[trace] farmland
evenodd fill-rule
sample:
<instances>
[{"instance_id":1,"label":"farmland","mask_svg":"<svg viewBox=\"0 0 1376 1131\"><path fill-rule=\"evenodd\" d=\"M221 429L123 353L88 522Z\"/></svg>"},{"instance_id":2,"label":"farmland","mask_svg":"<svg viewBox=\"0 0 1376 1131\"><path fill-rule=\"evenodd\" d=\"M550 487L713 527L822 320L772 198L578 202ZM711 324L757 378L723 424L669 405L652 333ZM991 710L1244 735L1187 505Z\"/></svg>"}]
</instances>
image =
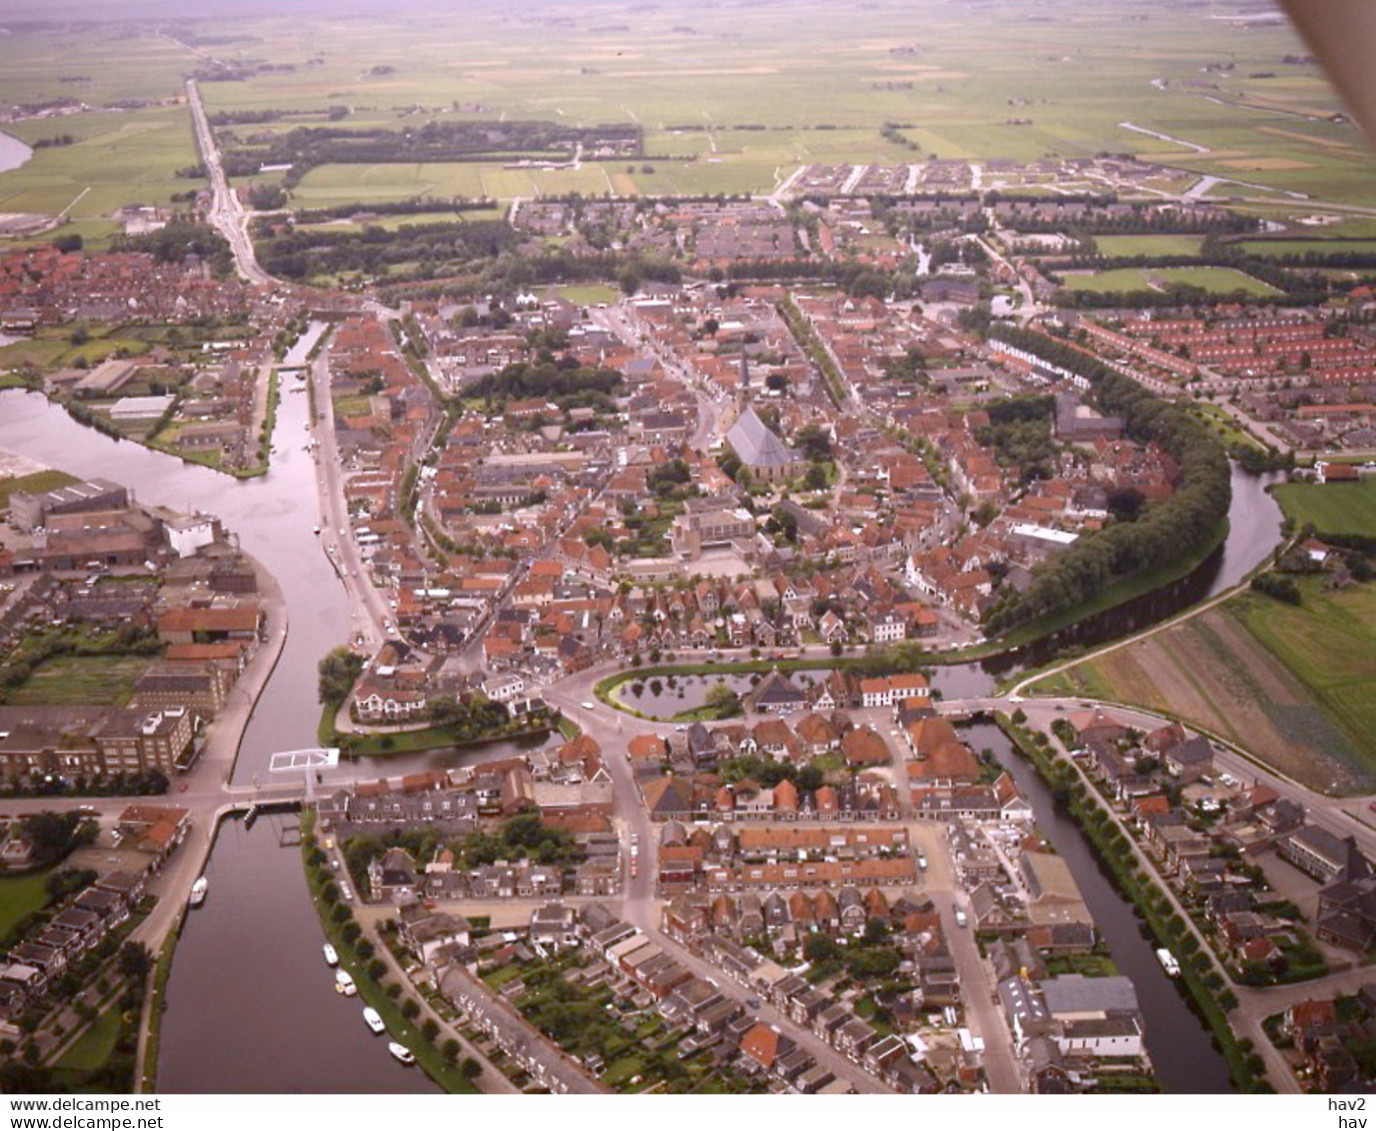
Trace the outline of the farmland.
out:
<instances>
[{"instance_id":1,"label":"farmland","mask_svg":"<svg viewBox=\"0 0 1376 1131\"><path fill-rule=\"evenodd\" d=\"M1203 241L1203 236L1183 235L1147 235L1143 236L1098 236L1095 240L1099 254L1110 257L1155 256L1187 256L1198 255Z\"/></svg>"},{"instance_id":2,"label":"farmland","mask_svg":"<svg viewBox=\"0 0 1376 1131\"><path fill-rule=\"evenodd\" d=\"M56 705L109 704L123 706L132 695L134 684L148 667L149 658L136 656L81 656L53 658L40 665L22 687L10 692L8 702L18 705L31 704Z\"/></svg>"},{"instance_id":3,"label":"farmland","mask_svg":"<svg viewBox=\"0 0 1376 1131\"><path fill-rule=\"evenodd\" d=\"M1301 606L1291 606L1257 594L1246 594L1147 638L1077 665L1037 689L1086 694L1166 712L1237 743L1265 762L1316 789L1340 793L1369 792L1376 787L1376 588L1366 584L1328 592L1321 578L1305 578Z\"/></svg>"},{"instance_id":4,"label":"farmland","mask_svg":"<svg viewBox=\"0 0 1376 1131\"><path fill-rule=\"evenodd\" d=\"M558 3L519 10L481 3L412 20L395 11L319 22L298 13L230 18L217 25L212 57L191 32L138 23L30 26L0 41L8 97L33 104L67 100L62 115L14 122L9 131L29 142L70 134L71 144L40 149L23 168L0 175L0 211L70 213L63 232L99 242L117 229L110 213L124 203L164 204L204 183L176 173L197 163L181 82L198 71L209 112L250 120L227 128L243 141L336 122L347 129L412 131L424 125L540 121L573 128L634 125L643 133L643 150L632 161L592 157L560 167L517 166L509 160L315 165L292 190L295 207L461 195L510 200L577 192L585 195L769 192L801 164L906 163L942 158L1034 160L1129 151L1166 165L1158 187L1180 192L1202 173L1224 178L1211 195L1248 197L1277 214L1321 200L1376 206L1369 154L1350 125L1328 119L1339 107L1317 67L1303 62L1294 33L1282 23L1233 28L1199 8L1147 7L1126 17L1120 4L1054 2L1036 9L1006 0L979 5L788 2L691 11L618 2L589 7ZM1191 237L1141 237L1157 246L1110 237L1104 254L1182 254L1195 250ZM1225 57L1231 65L1210 75L1210 100L1193 93L1203 66Z\"/></svg>"},{"instance_id":5,"label":"farmland","mask_svg":"<svg viewBox=\"0 0 1376 1131\"><path fill-rule=\"evenodd\" d=\"M1275 496L1289 518L1298 527L1312 525L1315 530L1328 534L1352 534L1376 538L1376 481L1369 479L1354 483L1318 484L1297 482L1280 485L1274 489Z\"/></svg>"},{"instance_id":6,"label":"farmland","mask_svg":"<svg viewBox=\"0 0 1376 1131\"><path fill-rule=\"evenodd\" d=\"M1210 293L1223 295L1241 291L1250 296L1278 295L1278 289L1232 268L1206 267L1177 267L1172 268L1121 268L1088 275L1066 275L1066 285L1070 290L1099 293L1164 290L1173 285L1183 285L1202 288Z\"/></svg>"}]
</instances>

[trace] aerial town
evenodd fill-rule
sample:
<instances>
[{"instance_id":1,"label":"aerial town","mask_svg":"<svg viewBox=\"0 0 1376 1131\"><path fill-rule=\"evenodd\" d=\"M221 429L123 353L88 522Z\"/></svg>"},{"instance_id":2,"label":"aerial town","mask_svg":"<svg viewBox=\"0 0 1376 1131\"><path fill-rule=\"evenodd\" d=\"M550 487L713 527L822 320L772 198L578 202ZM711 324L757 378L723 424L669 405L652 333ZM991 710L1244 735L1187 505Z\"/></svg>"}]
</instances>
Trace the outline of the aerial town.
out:
<instances>
[{"instance_id":1,"label":"aerial town","mask_svg":"<svg viewBox=\"0 0 1376 1131\"><path fill-rule=\"evenodd\" d=\"M101 105L101 115L173 116L195 145L168 199L127 193L96 229L56 205L0 212L0 1091L374 1091L794 1094L1364 1092L1376 1082L1376 699L1376 255L1365 247L1376 199L1288 187L1298 160L1237 157L1126 121L1126 151L965 158L926 151L917 126L885 123L883 160L847 159L840 140L751 188L649 189L690 129L496 116L485 103L404 107L405 128L373 127L373 105L243 103L232 88L278 83L299 64L246 63L194 21L157 30L180 70L165 97ZM30 152L0 179L84 146L99 81L73 74L63 97L30 100L0 83L0 124ZM459 161L540 187L531 192L365 192L375 171ZM190 1009L236 1009L226 962L263 990L222 1058ZM1357 126L1337 109L1296 124L1288 143L1358 151ZM1242 77L1214 62L1153 92L1218 102ZM250 1051L267 1022L314 1051L298 1064ZM998 128L1025 132L1044 109L1009 97ZM363 170L361 188L320 189L325 168ZM607 175L599 193L574 187L588 163ZM1262 20L1267 52L1294 34ZM1319 76L1312 57L1265 63ZM23 35L87 34L41 23ZM889 46L895 69L921 49Z\"/></svg>"}]
</instances>

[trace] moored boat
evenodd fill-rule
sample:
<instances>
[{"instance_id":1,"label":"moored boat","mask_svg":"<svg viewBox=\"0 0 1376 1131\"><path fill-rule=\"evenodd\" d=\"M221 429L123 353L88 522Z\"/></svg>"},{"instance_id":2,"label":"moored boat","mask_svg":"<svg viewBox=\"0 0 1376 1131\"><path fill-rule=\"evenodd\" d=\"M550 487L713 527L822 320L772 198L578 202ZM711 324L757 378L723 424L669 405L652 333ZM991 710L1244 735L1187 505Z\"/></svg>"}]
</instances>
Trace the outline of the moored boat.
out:
<instances>
[{"instance_id":1,"label":"moored boat","mask_svg":"<svg viewBox=\"0 0 1376 1131\"><path fill-rule=\"evenodd\" d=\"M334 947L328 943L323 944L323 952L325 960L329 966L333 967L338 965L338 955Z\"/></svg>"},{"instance_id":2,"label":"moored boat","mask_svg":"<svg viewBox=\"0 0 1376 1131\"><path fill-rule=\"evenodd\" d=\"M404 1065L415 1065L415 1058L413 1053L403 1045L397 1042L389 1042L388 1049L392 1056Z\"/></svg>"},{"instance_id":3,"label":"moored boat","mask_svg":"<svg viewBox=\"0 0 1376 1131\"><path fill-rule=\"evenodd\" d=\"M203 874L193 884L190 890L189 899L189 903L191 907L199 907L204 901L208 892L208 880Z\"/></svg>"},{"instance_id":4,"label":"moored boat","mask_svg":"<svg viewBox=\"0 0 1376 1131\"><path fill-rule=\"evenodd\" d=\"M1167 974L1172 977L1180 976L1181 968L1178 960L1169 949L1162 947L1155 951L1156 956Z\"/></svg>"},{"instance_id":5,"label":"moored boat","mask_svg":"<svg viewBox=\"0 0 1376 1131\"><path fill-rule=\"evenodd\" d=\"M336 992L349 996L354 996L357 992L357 986L349 973L342 969L336 971Z\"/></svg>"},{"instance_id":6,"label":"moored boat","mask_svg":"<svg viewBox=\"0 0 1376 1131\"><path fill-rule=\"evenodd\" d=\"M379 1034L383 1033L385 1029L385 1025L381 1017L376 1010L371 1007L365 1007L362 1012L365 1023L374 1034Z\"/></svg>"}]
</instances>

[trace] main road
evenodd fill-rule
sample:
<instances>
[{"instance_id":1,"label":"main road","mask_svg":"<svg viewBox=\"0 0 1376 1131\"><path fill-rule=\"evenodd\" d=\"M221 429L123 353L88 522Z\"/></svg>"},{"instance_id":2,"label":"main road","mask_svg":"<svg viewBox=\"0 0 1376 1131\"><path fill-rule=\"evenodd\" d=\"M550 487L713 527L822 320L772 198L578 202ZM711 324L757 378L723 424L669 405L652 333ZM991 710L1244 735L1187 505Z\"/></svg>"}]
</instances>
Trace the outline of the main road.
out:
<instances>
[{"instance_id":1,"label":"main road","mask_svg":"<svg viewBox=\"0 0 1376 1131\"><path fill-rule=\"evenodd\" d=\"M208 219L230 244L238 270L251 283L267 286L275 284L276 280L259 266L248 230L248 216L228 182L196 80L186 79L186 89L202 159L211 184L212 202Z\"/></svg>"}]
</instances>

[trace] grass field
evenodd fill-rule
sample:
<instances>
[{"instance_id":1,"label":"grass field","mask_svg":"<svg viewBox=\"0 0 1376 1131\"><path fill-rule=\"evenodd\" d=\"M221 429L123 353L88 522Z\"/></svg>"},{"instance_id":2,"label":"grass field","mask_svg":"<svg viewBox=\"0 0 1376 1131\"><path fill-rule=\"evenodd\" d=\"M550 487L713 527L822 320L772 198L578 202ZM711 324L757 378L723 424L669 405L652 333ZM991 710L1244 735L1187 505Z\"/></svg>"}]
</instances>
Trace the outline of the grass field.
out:
<instances>
[{"instance_id":1,"label":"grass field","mask_svg":"<svg viewBox=\"0 0 1376 1131\"><path fill-rule=\"evenodd\" d=\"M1129 236L1096 236L1095 240L1100 254L1111 257L1150 256L1178 256L1197 255L1203 242L1203 236L1177 234Z\"/></svg>"},{"instance_id":2,"label":"grass field","mask_svg":"<svg viewBox=\"0 0 1376 1131\"><path fill-rule=\"evenodd\" d=\"M566 301L580 305L594 305L600 303L614 303L620 298L620 294L614 287L595 285L580 285L560 287L557 292L558 296Z\"/></svg>"},{"instance_id":3,"label":"grass field","mask_svg":"<svg viewBox=\"0 0 1376 1131\"><path fill-rule=\"evenodd\" d=\"M119 1009L111 1008L97 1017L90 1027L54 1064L56 1069L77 1072L89 1072L100 1068L107 1063L119 1036L121 1021Z\"/></svg>"},{"instance_id":4,"label":"grass field","mask_svg":"<svg viewBox=\"0 0 1376 1131\"><path fill-rule=\"evenodd\" d=\"M1349 253L1376 255L1376 240L1313 239L1309 240L1288 240L1249 240L1231 246L1240 247L1249 254L1265 257L1313 254L1325 255Z\"/></svg>"},{"instance_id":5,"label":"grass field","mask_svg":"<svg viewBox=\"0 0 1376 1131\"><path fill-rule=\"evenodd\" d=\"M48 899L45 883L48 871L14 878L0 878L0 938L5 938L22 919L46 906Z\"/></svg>"},{"instance_id":6,"label":"grass field","mask_svg":"<svg viewBox=\"0 0 1376 1131\"><path fill-rule=\"evenodd\" d=\"M354 12L325 22L290 4L275 15L228 16L215 24L214 57L247 68L242 81L202 83L209 111L288 110L309 115L247 128L272 132L319 121L331 105L349 107L349 126L407 127L447 116L540 119L578 124L635 121L645 130L645 158L559 171L506 170L496 166L396 166L312 171L298 193L301 203L391 199L421 191L530 196L547 193L766 191L800 162L904 162L936 156L1018 160L1127 151L1156 154L1186 177L1205 172L1352 203L1376 203L1372 163L1353 126L1322 120L1341 106L1315 65L1277 63L1306 51L1284 23L1238 30L1203 7L1056 0L1034 7L1006 0L971 5L824 3L820 0L685 9L616 0L588 7L559 0L524 8L478 1L411 19L402 11ZM98 235L115 203L158 202L196 183L171 176L194 159L185 108L173 103L113 111L108 104L121 99L178 100L184 74L202 64L187 30L150 21L17 25L0 43L0 63L12 101L81 100L90 110L15 124L26 140L70 132L77 144L40 151L24 169L0 176L0 209L56 212L89 185L73 220ZM1194 91L1202 65L1224 57L1234 66L1209 78L1211 102ZM1125 120L1208 148L1207 154L1122 128ZM880 136L885 121L898 123L915 152ZM1265 190L1223 184L1218 193L1266 196Z\"/></svg>"},{"instance_id":7,"label":"grass field","mask_svg":"<svg viewBox=\"0 0 1376 1131\"><path fill-rule=\"evenodd\" d=\"M1272 492L1286 515L1297 526L1311 525L1318 531L1331 534L1355 534L1376 538L1376 480L1367 479L1356 483L1323 484L1295 482L1278 485Z\"/></svg>"},{"instance_id":8,"label":"grass field","mask_svg":"<svg viewBox=\"0 0 1376 1131\"><path fill-rule=\"evenodd\" d=\"M1160 710L1211 730L1314 789L1340 793L1376 791L1376 586L1353 586L1337 591L1325 590L1322 578L1305 578L1302 606L1291 606L1248 592L1185 622L1073 668L1036 690L1091 695Z\"/></svg>"},{"instance_id":9,"label":"grass field","mask_svg":"<svg viewBox=\"0 0 1376 1131\"><path fill-rule=\"evenodd\" d=\"M1230 448L1238 445L1256 450L1260 452L1266 450L1263 443L1250 433L1240 428L1221 406L1201 401L1189 405L1189 411L1203 422L1208 429Z\"/></svg>"},{"instance_id":10,"label":"grass field","mask_svg":"<svg viewBox=\"0 0 1376 1131\"><path fill-rule=\"evenodd\" d=\"M134 684L148 667L151 660L146 657L71 656L55 658L41 665L24 685L10 694L9 702L18 705L65 705L106 704L122 706L131 698Z\"/></svg>"},{"instance_id":11,"label":"grass field","mask_svg":"<svg viewBox=\"0 0 1376 1131\"><path fill-rule=\"evenodd\" d=\"M1238 291L1257 296L1275 295L1280 293L1275 287L1231 268L1203 267L1180 267L1176 268L1122 268L1089 275L1066 275L1065 284L1069 290L1099 293L1163 290L1174 283L1199 287L1213 294L1228 294Z\"/></svg>"}]
</instances>

